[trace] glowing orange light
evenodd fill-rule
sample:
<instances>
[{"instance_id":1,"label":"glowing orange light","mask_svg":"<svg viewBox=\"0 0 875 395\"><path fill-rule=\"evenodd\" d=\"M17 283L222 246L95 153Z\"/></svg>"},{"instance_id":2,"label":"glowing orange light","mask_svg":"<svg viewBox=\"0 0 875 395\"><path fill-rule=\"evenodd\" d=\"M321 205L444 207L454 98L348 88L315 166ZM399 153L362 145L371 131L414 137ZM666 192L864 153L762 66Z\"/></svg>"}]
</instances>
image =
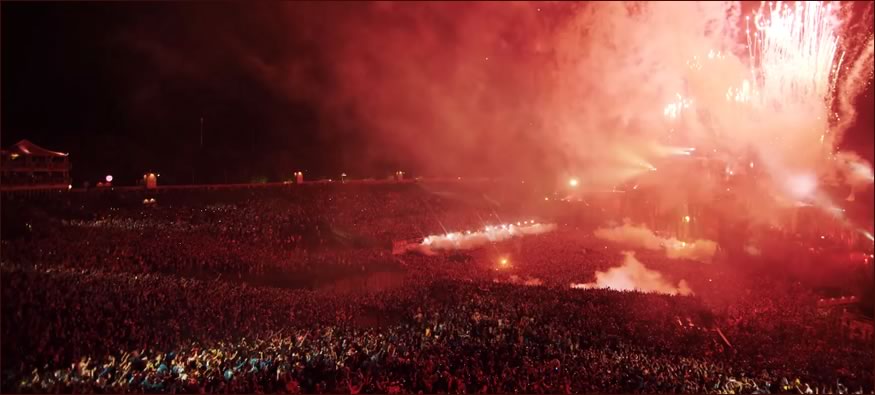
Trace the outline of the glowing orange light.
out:
<instances>
[{"instance_id":1,"label":"glowing orange light","mask_svg":"<svg viewBox=\"0 0 875 395\"><path fill-rule=\"evenodd\" d=\"M569 180L568 184L572 187L576 187L578 184L579 183L577 179L575 178L573 178Z\"/></svg>"}]
</instances>

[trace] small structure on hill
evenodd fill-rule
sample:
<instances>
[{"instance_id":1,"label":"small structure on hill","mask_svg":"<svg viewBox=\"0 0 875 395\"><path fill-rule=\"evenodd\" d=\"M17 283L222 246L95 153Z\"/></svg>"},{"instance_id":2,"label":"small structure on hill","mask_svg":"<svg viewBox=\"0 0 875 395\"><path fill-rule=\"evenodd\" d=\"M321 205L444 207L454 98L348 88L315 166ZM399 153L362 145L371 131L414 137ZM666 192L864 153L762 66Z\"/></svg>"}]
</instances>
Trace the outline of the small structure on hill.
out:
<instances>
[{"instance_id":1,"label":"small structure on hill","mask_svg":"<svg viewBox=\"0 0 875 395\"><path fill-rule=\"evenodd\" d=\"M22 140L7 149L0 150L0 183L3 189L68 189L71 183L70 173L71 165L68 154L49 150L41 147L27 140Z\"/></svg>"},{"instance_id":2,"label":"small structure on hill","mask_svg":"<svg viewBox=\"0 0 875 395\"><path fill-rule=\"evenodd\" d=\"M157 177L160 176L152 172L151 172L144 174L144 184L147 190L148 189L157 189L158 182Z\"/></svg>"}]
</instances>

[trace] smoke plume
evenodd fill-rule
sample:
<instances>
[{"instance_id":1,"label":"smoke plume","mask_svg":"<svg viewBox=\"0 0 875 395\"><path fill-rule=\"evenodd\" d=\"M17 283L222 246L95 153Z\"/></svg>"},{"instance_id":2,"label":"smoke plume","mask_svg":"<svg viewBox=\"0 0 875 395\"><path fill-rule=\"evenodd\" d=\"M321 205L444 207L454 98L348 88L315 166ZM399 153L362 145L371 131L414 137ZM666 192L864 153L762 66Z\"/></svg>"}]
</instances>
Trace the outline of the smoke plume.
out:
<instances>
[{"instance_id":1,"label":"smoke plume","mask_svg":"<svg viewBox=\"0 0 875 395\"><path fill-rule=\"evenodd\" d=\"M664 251L667 257L671 259L687 259L710 263L717 249L717 243L709 240L696 240L692 242L681 241L675 238L662 238L649 229L643 226L636 226L628 222L612 228L600 228L593 231L596 237L634 248L640 248L657 251Z\"/></svg>"},{"instance_id":2,"label":"smoke plume","mask_svg":"<svg viewBox=\"0 0 875 395\"><path fill-rule=\"evenodd\" d=\"M660 272L646 268L642 263L635 258L634 252L623 252L624 259L622 265L603 271L596 271L595 276L595 282L583 284L572 284L571 287L584 289L595 288L605 288L622 291L637 291L649 293L660 293L672 295L689 295L693 293L684 280L680 280L676 287L665 279Z\"/></svg>"},{"instance_id":3,"label":"smoke plume","mask_svg":"<svg viewBox=\"0 0 875 395\"><path fill-rule=\"evenodd\" d=\"M539 278L531 277L522 278L516 275L511 275L509 278L510 283L519 285L530 286L539 286L543 285L543 281Z\"/></svg>"},{"instance_id":4,"label":"smoke plume","mask_svg":"<svg viewBox=\"0 0 875 395\"><path fill-rule=\"evenodd\" d=\"M800 200L792 179L829 177L839 164L830 159L853 115L849 104L870 77L871 57L867 41L844 36L840 9L807 2L803 10L821 22L818 26L792 27L794 20L773 9L746 10L734 2L665 2L643 3L597 2L580 5L529 3L379 3L364 5L354 14L337 16L330 29L309 31L331 50L322 53L331 85L315 88L299 79L286 80L290 73L275 69L272 75L294 94L312 91L321 99L323 109L333 120L367 130L369 140L426 173L487 173L525 177L548 174L577 174L583 188L603 189L645 175L666 182L677 178L672 172L660 171L664 163L678 162L692 155L737 166L753 155L765 173L758 181L772 186L748 191L769 199L774 195ZM686 179L706 179L708 166L695 166ZM666 201L681 201L683 189L665 188ZM712 199L724 189L713 184L700 193ZM829 71L841 64L852 65L847 73ZM801 45L818 48L816 55Z\"/></svg>"},{"instance_id":5,"label":"smoke plume","mask_svg":"<svg viewBox=\"0 0 875 395\"><path fill-rule=\"evenodd\" d=\"M743 8L738 2L624 2L554 3L433 2L293 3L241 7L253 29L216 30L185 18L193 37L165 39L190 44L189 51L170 52L168 43L142 46L164 65L162 73L184 73L187 78L197 78L229 58L273 95L286 99L290 107L303 102L317 109L320 139L353 148L349 167L366 168L368 163L389 161L426 175L496 175L529 179L554 179L561 174L578 176L581 190L605 189L649 174L655 185L671 185L679 179L666 165L682 161L723 162L732 168L755 162L764 174L756 181L770 187L748 190L763 202L775 195L800 200L790 180L813 177L819 181L839 173L840 161L831 159L853 117L853 100L872 79L871 18L849 19L859 5L830 6L806 2L796 11L809 13L818 26L797 26L779 10ZM702 186L698 194L713 201L725 188L707 179L712 168L695 163L682 179ZM196 43L221 41L226 49L199 55ZM687 190L667 187L660 191L670 201L680 201ZM736 216L754 215L739 209Z\"/></svg>"}]
</instances>

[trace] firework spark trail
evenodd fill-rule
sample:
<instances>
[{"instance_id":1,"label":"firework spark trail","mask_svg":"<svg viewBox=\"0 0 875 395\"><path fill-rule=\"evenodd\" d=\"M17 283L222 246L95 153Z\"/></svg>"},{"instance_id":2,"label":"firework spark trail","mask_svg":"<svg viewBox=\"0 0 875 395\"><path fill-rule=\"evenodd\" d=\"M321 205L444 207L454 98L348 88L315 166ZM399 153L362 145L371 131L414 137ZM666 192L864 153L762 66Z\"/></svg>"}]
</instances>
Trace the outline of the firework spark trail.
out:
<instances>
[{"instance_id":1,"label":"firework spark trail","mask_svg":"<svg viewBox=\"0 0 875 395\"><path fill-rule=\"evenodd\" d=\"M789 104L799 104L819 113L829 114L841 65L844 59L844 52L838 52L838 22L831 11L831 4L824 5L818 2L796 3L795 8L778 1L772 6L759 11L755 18L756 35L751 40L749 24L746 31L748 42L754 44L749 50L752 78L756 83L759 96L758 105L764 108L779 111Z\"/></svg>"},{"instance_id":2,"label":"firework spark trail","mask_svg":"<svg viewBox=\"0 0 875 395\"><path fill-rule=\"evenodd\" d=\"M856 110L853 101L864 89L872 83L875 60L873 57L873 51L875 51L875 38L870 34L868 38L863 40L865 43L856 58L844 74L843 80L839 87L836 97L838 110L836 123L832 135L834 141L840 141L848 127L856 120Z\"/></svg>"},{"instance_id":3,"label":"firework spark trail","mask_svg":"<svg viewBox=\"0 0 875 395\"><path fill-rule=\"evenodd\" d=\"M838 7L818 2L796 2L794 6L778 2L767 6L763 4L755 16L756 33L751 39L749 24L746 31L748 42L752 77L756 87L753 111L769 114L796 114L806 121L795 128L789 128L779 135L778 141L791 148L790 155L771 157L762 152L774 178L787 180L784 192L797 199L810 200L842 221L847 221L828 196L819 190L818 184L837 181L836 174L842 174L841 180L853 189L849 200L853 200L853 190L872 183L870 165L856 155L835 151L844 133L857 116L852 102L872 78L872 39L863 45L851 67L844 67L846 54L839 36L841 22L837 15ZM806 180L804 187L796 180ZM841 76L842 88L837 89Z\"/></svg>"},{"instance_id":4,"label":"firework spark trail","mask_svg":"<svg viewBox=\"0 0 875 395\"><path fill-rule=\"evenodd\" d=\"M764 4L754 15L752 27L750 17L746 18L746 32L749 75L727 88L726 99L744 105L730 106L720 109L717 103L711 103L707 110L713 112L724 111L728 113L720 119L748 120L745 131L732 137L734 148L750 144L758 149L772 172L778 173L780 179L785 179L797 172L814 170L833 151L830 144L824 144L830 121L836 83L844 53L838 51L838 22L830 7L817 2L797 3L793 7L778 1L772 5ZM782 151L775 149L775 144L782 144L786 149ZM765 121L758 125L753 120Z\"/></svg>"},{"instance_id":5,"label":"firework spark trail","mask_svg":"<svg viewBox=\"0 0 875 395\"><path fill-rule=\"evenodd\" d=\"M487 226L481 231L452 232L441 235L433 235L425 238L420 245L434 250L455 249L473 249L490 242L496 242L506 240L515 237L540 234L551 231L555 229L555 225L547 224L529 223L528 221L524 223L520 222L516 224L505 224L498 226Z\"/></svg>"},{"instance_id":6,"label":"firework spark trail","mask_svg":"<svg viewBox=\"0 0 875 395\"><path fill-rule=\"evenodd\" d=\"M505 224L485 227L479 231L449 232L444 234L427 236L418 244L410 244L403 248L399 248L396 254L402 254L412 250L431 256L437 250L468 250L477 248L487 244L506 240L516 237L521 237L529 235L536 235L556 230L556 224L540 224L532 220L519 222L515 224Z\"/></svg>"},{"instance_id":7,"label":"firework spark trail","mask_svg":"<svg viewBox=\"0 0 875 395\"><path fill-rule=\"evenodd\" d=\"M693 54L686 63L688 73L684 78L684 94L678 93L662 110L670 135L677 129L686 129L691 145L705 145L719 148L722 159L732 162L748 147L754 148L782 194L792 198L820 200L824 207L833 206L822 194L815 194L820 179L836 182L835 174L852 175L842 180L853 187L872 184L872 180L856 176L872 166L859 158L837 160L836 149L844 132L856 116L852 101L872 78L872 39L870 35L852 61L852 67L843 66L848 59L839 35L841 22L837 14L838 6L811 1L790 5L782 2L762 4L759 10L745 19L747 59L711 49L706 56ZM723 104L714 92L721 87L724 83ZM802 188L797 180L808 180L814 178L815 182ZM746 72L741 74L737 65L746 64ZM695 103L694 112L687 111Z\"/></svg>"}]
</instances>

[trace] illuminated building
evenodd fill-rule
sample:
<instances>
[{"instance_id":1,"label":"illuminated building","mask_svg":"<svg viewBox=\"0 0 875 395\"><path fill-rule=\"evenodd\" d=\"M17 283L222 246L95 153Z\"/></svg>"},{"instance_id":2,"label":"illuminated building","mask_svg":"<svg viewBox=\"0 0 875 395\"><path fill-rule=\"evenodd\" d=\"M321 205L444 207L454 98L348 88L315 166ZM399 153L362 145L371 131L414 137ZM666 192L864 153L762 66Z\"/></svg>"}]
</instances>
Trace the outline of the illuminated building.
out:
<instances>
[{"instance_id":1,"label":"illuminated building","mask_svg":"<svg viewBox=\"0 0 875 395\"><path fill-rule=\"evenodd\" d=\"M27 140L22 140L9 148L2 150L2 162L0 162L0 183L3 189L47 189L52 188L67 189L71 183L69 154L47 150Z\"/></svg>"}]
</instances>

